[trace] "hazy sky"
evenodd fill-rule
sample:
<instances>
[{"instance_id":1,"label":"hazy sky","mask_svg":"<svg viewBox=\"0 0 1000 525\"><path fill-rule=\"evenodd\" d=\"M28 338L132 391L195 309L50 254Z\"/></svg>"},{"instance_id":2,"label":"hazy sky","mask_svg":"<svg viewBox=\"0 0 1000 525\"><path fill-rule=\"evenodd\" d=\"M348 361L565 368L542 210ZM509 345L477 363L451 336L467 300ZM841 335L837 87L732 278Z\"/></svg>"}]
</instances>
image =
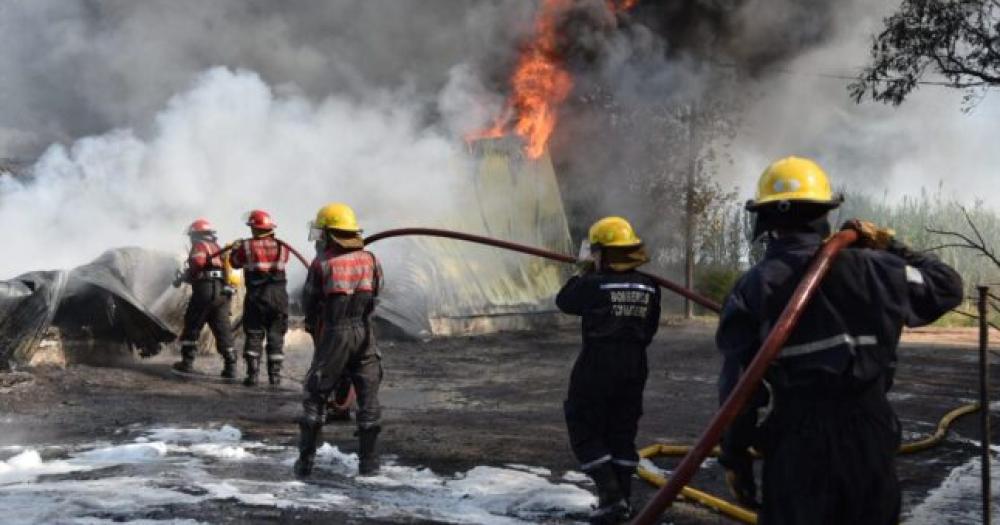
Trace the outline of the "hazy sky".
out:
<instances>
[{"instance_id":1,"label":"hazy sky","mask_svg":"<svg viewBox=\"0 0 1000 525\"><path fill-rule=\"evenodd\" d=\"M849 81L816 76L809 73L853 74L867 62L871 35L881 28L881 18L899 3L895 1L873 2L859 0L838 14L835 36L825 45L807 52L780 69L790 72L776 75L753 88L763 95L747 115L746 128L734 147L735 166L726 176L751 193L756 178L770 160L789 154L817 156L837 183L846 185L852 190L881 194L887 190L892 198L920 192L921 186L934 191L942 181L944 192L967 202L980 198L1000 209L1000 192L995 184L1000 178L1000 90L992 90L970 112L963 112L963 92L935 86L923 86L898 107L867 101L859 105L850 100L845 87Z\"/></svg>"}]
</instances>

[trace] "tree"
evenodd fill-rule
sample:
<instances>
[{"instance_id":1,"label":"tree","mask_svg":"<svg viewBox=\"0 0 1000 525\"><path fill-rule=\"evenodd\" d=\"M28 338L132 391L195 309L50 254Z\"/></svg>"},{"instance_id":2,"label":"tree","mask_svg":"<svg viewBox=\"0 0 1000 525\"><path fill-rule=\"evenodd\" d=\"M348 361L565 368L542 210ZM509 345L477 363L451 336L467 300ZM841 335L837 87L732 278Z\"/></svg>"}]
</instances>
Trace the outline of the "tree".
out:
<instances>
[{"instance_id":1,"label":"tree","mask_svg":"<svg viewBox=\"0 0 1000 525\"><path fill-rule=\"evenodd\" d=\"M979 89L1000 85L1000 0L904 0L898 11L886 19L884 31L874 38L871 50L872 62L849 87L852 97L859 102L868 95L878 101L899 105L920 83L929 83L922 80L930 72L940 74L945 80L933 83L961 89L969 89L971 97Z\"/></svg>"}]
</instances>

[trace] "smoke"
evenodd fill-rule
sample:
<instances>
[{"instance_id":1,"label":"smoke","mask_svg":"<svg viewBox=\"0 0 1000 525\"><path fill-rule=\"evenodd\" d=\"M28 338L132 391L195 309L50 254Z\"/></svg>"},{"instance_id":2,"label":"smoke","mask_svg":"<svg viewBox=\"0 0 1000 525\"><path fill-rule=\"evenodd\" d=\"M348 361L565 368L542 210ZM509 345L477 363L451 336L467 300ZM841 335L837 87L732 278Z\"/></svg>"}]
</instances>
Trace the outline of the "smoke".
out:
<instances>
[{"instance_id":1,"label":"smoke","mask_svg":"<svg viewBox=\"0 0 1000 525\"><path fill-rule=\"evenodd\" d=\"M122 129L49 148L36 163L34 180L20 181L5 176L0 184L0 218L15 235L8 238L8 252L18 256L6 258L0 269L10 275L28 264L63 268L91 258L110 246L130 245L177 250L186 242L183 227L195 217L206 216L218 225L222 239L247 235L240 216L252 207L270 210L279 222L279 234L298 245L306 245L306 225L312 213L330 199L353 203L367 228L378 229L418 216L432 221L453 202L449 190L460 182L454 164L460 157L459 144L422 126L406 91L374 93L361 104L334 95L315 102L297 93L278 94L255 73L216 67L199 76L188 90L173 97L156 117L148 139L142 140L133 129Z\"/></svg>"},{"instance_id":2,"label":"smoke","mask_svg":"<svg viewBox=\"0 0 1000 525\"><path fill-rule=\"evenodd\" d=\"M0 1L0 92L7 103L0 113L0 156L35 156L52 142L67 142L118 127L132 127L141 132L169 98L187 87L196 74L218 65L255 71L270 85L293 85L315 100L333 93L349 97L362 96L371 89L410 85L417 102L431 105L456 64L505 64L516 50L510 44L529 26L534 7L528 2L509 0L473 3L462 0L438 0L420 3L419 9L391 0L301 0L291 6L266 0L158 0L135 2L128 0L42 0L24 2Z\"/></svg>"},{"instance_id":3,"label":"smoke","mask_svg":"<svg viewBox=\"0 0 1000 525\"><path fill-rule=\"evenodd\" d=\"M882 19L899 6L898 2L886 0L875 3L857 0L839 5L835 17L827 24L829 35L820 45L803 48L798 54L747 85L747 91L754 94L753 103L746 109L743 130L733 147L734 162L725 179L750 192L757 176L771 160L792 154L816 157L840 188L896 200L905 195L917 195L924 189L934 192L940 186L946 195L970 204L981 199L991 206L1000 207L1000 196L992 188L1000 158L1000 151L995 146L996 124L1000 119L1000 105L989 95L970 106L963 101L964 92L937 86L923 86L898 108L868 101L856 105L846 94L846 85L867 61L872 36L881 30Z\"/></svg>"},{"instance_id":4,"label":"smoke","mask_svg":"<svg viewBox=\"0 0 1000 525\"><path fill-rule=\"evenodd\" d=\"M10 276L29 269L67 267L85 262L112 246L131 245L180 251L187 242L181 231L195 217L206 216L216 224L223 240L247 235L239 219L249 208L267 208L279 222L279 235L300 246L306 245L306 223L319 206L334 199L352 203L369 231L405 224L433 224L461 206L451 190L470 182L463 168L462 134L484 123L503 100L485 84L493 81L476 64L505 64L516 50L509 45L530 23L533 7L517 0L472 4L459 0L441 0L410 10L394 0L298 1L293 9L264 0L105 2L43 0L0 5L0 92L9 103L0 108L0 157L38 158L27 178L0 177L0 216L11 232L0 274Z\"/></svg>"},{"instance_id":5,"label":"smoke","mask_svg":"<svg viewBox=\"0 0 1000 525\"><path fill-rule=\"evenodd\" d=\"M246 234L238 219L250 207L264 207L275 213L282 236L304 245L305 223L318 205L333 199L354 203L369 230L409 223L430 223L454 210L462 153L461 137L488 124L503 105L509 73L523 39L531 34L536 3L513 0L402 2L395 0L303 0L291 6L266 0L37 1L0 2L0 98L0 157L39 158L31 179L0 178L0 217L12 235L0 271L7 275L42 267L62 267L86 261L110 246L129 244L177 250L185 243L180 231L194 216L209 216L227 239ZM928 87L898 109L849 101L845 81L816 73L854 74L866 60L870 36L896 2L793 0L643 0L632 12L609 18L604 0L580 0L563 23L563 52L576 84L550 144L576 233L602 214L630 217L654 246L677 247L682 208L680 183L690 166L689 107L701 108L699 148L707 159L701 171L748 197L757 174L773 159L790 154L817 156L838 183L896 195L939 183L998 202L987 184L1000 155L990 142L1000 108L988 98L970 114L960 113L960 94Z\"/></svg>"}]
</instances>

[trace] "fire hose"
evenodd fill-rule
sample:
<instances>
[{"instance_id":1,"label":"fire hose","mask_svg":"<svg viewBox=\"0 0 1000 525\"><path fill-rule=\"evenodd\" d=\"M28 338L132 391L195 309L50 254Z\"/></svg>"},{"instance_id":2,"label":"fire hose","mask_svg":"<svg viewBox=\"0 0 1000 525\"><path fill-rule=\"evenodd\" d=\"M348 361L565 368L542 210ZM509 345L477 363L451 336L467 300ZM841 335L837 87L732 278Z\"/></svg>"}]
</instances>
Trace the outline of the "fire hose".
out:
<instances>
[{"instance_id":1,"label":"fire hose","mask_svg":"<svg viewBox=\"0 0 1000 525\"><path fill-rule=\"evenodd\" d=\"M686 454L674 471L672 477L647 504L634 521L634 525L651 525L657 522L662 514L673 502L694 475L701 464L720 440L723 432L742 410L746 403L758 387L771 362L778 356L809 302L829 270L836 255L843 249L857 241L858 233L852 230L840 231L824 244L810 264L808 269L776 323L752 361L742 374L738 382L691 450Z\"/></svg>"},{"instance_id":2,"label":"fire hose","mask_svg":"<svg viewBox=\"0 0 1000 525\"><path fill-rule=\"evenodd\" d=\"M572 264L578 262L575 257L513 242L500 240L483 236L434 228L403 228L384 231L370 236L365 239L365 245L370 244L384 239L405 236L427 236L454 239L506 249L561 262ZM665 278L643 272L638 272L653 280L660 286L676 293L710 310L717 312L721 310L721 306L713 300L686 288Z\"/></svg>"},{"instance_id":3,"label":"fire hose","mask_svg":"<svg viewBox=\"0 0 1000 525\"><path fill-rule=\"evenodd\" d=\"M640 451L640 457L647 458L663 455L685 455L669 480L641 466L637 475L661 489L634 520L633 525L653 525L679 495L707 506L745 523L756 523L756 513L701 491L686 486L706 457L718 451L716 446L724 430L740 412L759 385L770 363L777 357L815 292L828 272L835 257L841 250L856 242L858 235L854 230L845 230L834 235L818 252L772 330L730 394L694 446L672 445L653 445ZM575 257L534 247L472 234L432 228L405 228L384 231L365 238L366 245L385 239L406 236L428 236L458 240L496 247L570 264L578 262ZM902 446L899 453L912 453L925 450L941 442L955 419L980 409L978 404L968 404L952 410L941 419L935 432L926 438ZM659 285L717 313L721 311L721 305L712 300L667 279L640 271ZM309 264L295 249L283 241L279 241L308 268ZM232 249L231 243L222 252Z\"/></svg>"},{"instance_id":4,"label":"fire hose","mask_svg":"<svg viewBox=\"0 0 1000 525\"><path fill-rule=\"evenodd\" d=\"M769 365L777 356L830 267L836 255L857 240L857 233L851 230L838 233L825 244L816 256L775 326L758 353L697 443L693 446L656 444L641 450L639 455L644 458L666 455L685 456L670 480L655 472L640 466L636 471L641 478L661 488L658 494L647 505L633 523L637 525L646 525L654 523L679 494L744 523L757 523L757 515L747 509L686 485L707 455L718 453L717 444L723 431L741 410L760 382ZM533 247L472 234L429 228L406 228L380 232L365 239L365 245L389 238L408 236L429 236L453 239L487 245L572 264L578 262L574 257ZM935 432L926 438L902 445L899 452L904 454L922 451L938 444L944 439L951 424L958 418L979 410L978 404L968 404L950 411L941 419ZM693 291L658 276L640 272L652 279L661 286L677 293L718 314L721 310L721 305Z\"/></svg>"}]
</instances>

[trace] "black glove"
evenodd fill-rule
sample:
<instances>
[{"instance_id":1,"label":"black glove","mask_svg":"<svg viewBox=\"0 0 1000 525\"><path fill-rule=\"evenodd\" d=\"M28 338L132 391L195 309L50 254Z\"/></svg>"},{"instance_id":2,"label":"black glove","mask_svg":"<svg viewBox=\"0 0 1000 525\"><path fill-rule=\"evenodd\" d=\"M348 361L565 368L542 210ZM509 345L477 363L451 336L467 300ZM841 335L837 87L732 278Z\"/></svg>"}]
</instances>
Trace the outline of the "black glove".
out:
<instances>
[{"instance_id":1,"label":"black glove","mask_svg":"<svg viewBox=\"0 0 1000 525\"><path fill-rule=\"evenodd\" d=\"M745 452L735 457L720 458L720 464L725 468L725 481L731 493L740 505L750 509L760 509L760 503L757 497L757 487L753 470L753 458Z\"/></svg>"},{"instance_id":2,"label":"black glove","mask_svg":"<svg viewBox=\"0 0 1000 525\"><path fill-rule=\"evenodd\" d=\"M185 273L179 270L175 273L175 278L172 283L172 287L176 288L180 287L183 283L185 279Z\"/></svg>"},{"instance_id":3,"label":"black glove","mask_svg":"<svg viewBox=\"0 0 1000 525\"><path fill-rule=\"evenodd\" d=\"M224 285L221 292L223 296L227 297L231 297L236 294L236 289L232 286L228 285Z\"/></svg>"}]
</instances>

